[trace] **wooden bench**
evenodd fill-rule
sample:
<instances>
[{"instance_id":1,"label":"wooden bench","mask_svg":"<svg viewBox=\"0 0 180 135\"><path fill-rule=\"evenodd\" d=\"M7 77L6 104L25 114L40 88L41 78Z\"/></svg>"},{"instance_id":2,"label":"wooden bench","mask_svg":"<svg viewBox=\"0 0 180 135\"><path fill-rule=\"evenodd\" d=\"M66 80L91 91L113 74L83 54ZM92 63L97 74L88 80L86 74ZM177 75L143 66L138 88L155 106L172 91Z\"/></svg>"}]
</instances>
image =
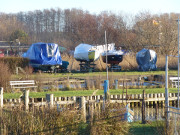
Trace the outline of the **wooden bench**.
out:
<instances>
[{"instance_id":1,"label":"wooden bench","mask_svg":"<svg viewBox=\"0 0 180 135\"><path fill-rule=\"evenodd\" d=\"M35 81L33 80L23 80L21 81L10 81L10 84L12 92L16 89L20 89L18 90L24 89L37 88L37 86L35 86Z\"/></svg>"},{"instance_id":2,"label":"wooden bench","mask_svg":"<svg viewBox=\"0 0 180 135\"><path fill-rule=\"evenodd\" d=\"M169 78L172 84L172 88L174 88L175 85L175 88L178 88L178 77L171 77ZM179 83L180 86L180 81ZM180 80L180 76L179 79Z\"/></svg>"}]
</instances>

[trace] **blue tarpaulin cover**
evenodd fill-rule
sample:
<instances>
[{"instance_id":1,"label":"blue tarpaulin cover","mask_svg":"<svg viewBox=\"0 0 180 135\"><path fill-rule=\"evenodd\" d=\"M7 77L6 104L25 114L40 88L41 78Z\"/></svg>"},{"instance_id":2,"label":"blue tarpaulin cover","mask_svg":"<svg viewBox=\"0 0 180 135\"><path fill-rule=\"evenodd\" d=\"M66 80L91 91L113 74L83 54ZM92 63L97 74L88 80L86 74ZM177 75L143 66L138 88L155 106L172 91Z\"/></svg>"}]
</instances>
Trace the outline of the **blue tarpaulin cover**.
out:
<instances>
[{"instance_id":1,"label":"blue tarpaulin cover","mask_svg":"<svg viewBox=\"0 0 180 135\"><path fill-rule=\"evenodd\" d=\"M142 71L156 70L157 68L156 64L157 60L157 56L155 51L147 49L143 48L145 49L140 50L136 55L136 60L139 66L139 70Z\"/></svg>"},{"instance_id":2,"label":"blue tarpaulin cover","mask_svg":"<svg viewBox=\"0 0 180 135\"><path fill-rule=\"evenodd\" d=\"M30 64L48 65L62 65L62 63L61 56L59 51L58 44L52 43L43 43L39 42L41 43L36 43L32 44L30 48L28 49L26 53L23 54L24 59L25 58L29 58L30 60Z\"/></svg>"}]
</instances>

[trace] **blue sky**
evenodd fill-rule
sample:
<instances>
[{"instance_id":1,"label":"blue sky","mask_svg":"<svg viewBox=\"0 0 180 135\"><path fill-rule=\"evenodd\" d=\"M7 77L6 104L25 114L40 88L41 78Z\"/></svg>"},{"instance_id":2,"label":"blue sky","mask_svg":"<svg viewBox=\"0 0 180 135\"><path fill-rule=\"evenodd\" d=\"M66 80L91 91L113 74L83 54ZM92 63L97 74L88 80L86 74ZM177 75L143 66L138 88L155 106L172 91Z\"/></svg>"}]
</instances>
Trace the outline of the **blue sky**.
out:
<instances>
[{"instance_id":1,"label":"blue sky","mask_svg":"<svg viewBox=\"0 0 180 135\"><path fill-rule=\"evenodd\" d=\"M91 13L99 13L102 11L111 11L117 13L121 12L124 13L132 14L136 14L142 11L149 11L152 13L169 13L171 12L180 13L180 0L0 0L0 12L11 13L16 13L22 11L30 11L48 9L53 8L57 8L57 7L62 9L73 8L78 8L89 11Z\"/></svg>"}]
</instances>

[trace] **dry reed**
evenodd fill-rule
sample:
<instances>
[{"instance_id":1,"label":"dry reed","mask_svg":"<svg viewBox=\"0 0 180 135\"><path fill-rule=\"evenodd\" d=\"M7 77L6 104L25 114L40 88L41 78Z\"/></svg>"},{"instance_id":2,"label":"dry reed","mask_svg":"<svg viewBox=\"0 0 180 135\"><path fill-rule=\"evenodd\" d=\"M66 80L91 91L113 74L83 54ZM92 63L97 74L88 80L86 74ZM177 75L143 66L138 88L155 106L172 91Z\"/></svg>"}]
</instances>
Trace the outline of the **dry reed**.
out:
<instances>
[{"instance_id":1,"label":"dry reed","mask_svg":"<svg viewBox=\"0 0 180 135\"><path fill-rule=\"evenodd\" d=\"M91 135L100 134L100 135L107 134L127 134L129 129L129 127L128 123L121 120L122 118L123 117L119 114L123 114L122 108L123 106L118 105L114 104L113 107L111 104L111 106L107 104L105 110L101 108L97 107L95 108L94 113L91 114L87 120L87 122L83 122L81 118L81 111L76 110L75 107L69 108L68 106L64 106L61 110L57 111L56 108L44 108L38 109L40 108L34 108L33 111L29 112L22 111L18 109L13 109L10 111L2 111L0 117L1 123L0 125L1 131L4 135L9 134L43 134L41 135L48 134L72 134L76 135L81 134L88 135L93 134ZM112 111L112 110L116 110L117 111Z\"/></svg>"},{"instance_id":2,"label":"dry reed","mask_svg":"<svg viewBox=\"0 0 180 135\"><path fill-rule=\"evenodd\" d=\"M122 68L122 70L129 71L135 70L136 72L138 69L138 65L136 61L136 55L134 54L132 55L126 55L123 57L123 61L119 64ZM69 62L69 66L68 68L70 71L75 70L79 70L80 68L79 66L80 62L76 61L74 57L73 56L65 55L61 58L64 60ZM163 55L158 55L157 58L157 62L156 64L158 69L160 70L164 70L165 66L165 56ZM96 62L95 60L96 68L95 66L96 71L105 71L106 69L106 63L103 62L101 58L101 56ZM172 69L177 69L178 61L179 60L175 57L169 56L169 62L168 60L169 66L169 68Z\"/></svg>"}]
</instances>

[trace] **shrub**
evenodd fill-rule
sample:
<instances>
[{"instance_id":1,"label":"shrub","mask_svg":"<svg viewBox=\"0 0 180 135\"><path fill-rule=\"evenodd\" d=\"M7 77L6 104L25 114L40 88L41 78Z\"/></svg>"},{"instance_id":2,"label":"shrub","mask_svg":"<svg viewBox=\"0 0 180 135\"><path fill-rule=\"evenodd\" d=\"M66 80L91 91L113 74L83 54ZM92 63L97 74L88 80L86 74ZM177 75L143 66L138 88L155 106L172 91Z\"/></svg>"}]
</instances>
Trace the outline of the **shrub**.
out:
<instances>
[{"instance_id":1,"label":"shrub","mask_svg":"<svg viewBox=\"0 0 180 135\"><path fill-rule=\"evenodd\" d=\"M9 70L9 67L7 66L8 65L3 62L0 62L0 87L3 87L5 92L9 92L7 89L8 85L10 80L11 74Z\"/></svg>"},{"instance_id":2,"label":"shrub","mask_svg":"<svg viewBox=\"0 0 180 135\"><path fill-rule=\"evenodd\" d=\"M28 66L29 66L29 60L27 58L17 57L2 57L4 58L0 58L0 62L2 62L6 64L7 64L8 67L10 72L13 73L15 73L16 69L16 67L19 67L24 68Z\"/></svg>"}]
</instances>

